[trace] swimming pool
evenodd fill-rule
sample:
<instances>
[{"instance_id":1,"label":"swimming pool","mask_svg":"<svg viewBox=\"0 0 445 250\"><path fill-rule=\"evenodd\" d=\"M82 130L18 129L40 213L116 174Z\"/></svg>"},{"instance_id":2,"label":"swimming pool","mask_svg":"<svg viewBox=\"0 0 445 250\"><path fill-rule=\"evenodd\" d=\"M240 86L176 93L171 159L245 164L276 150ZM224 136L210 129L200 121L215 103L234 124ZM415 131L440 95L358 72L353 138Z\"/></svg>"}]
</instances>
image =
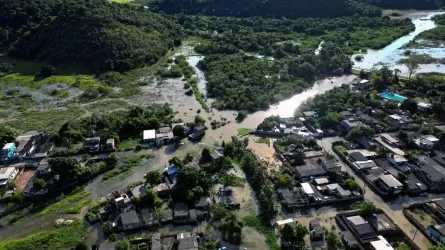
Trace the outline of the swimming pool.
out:
<instances>
[{"instance_id":1,"label":"swimming pool","mask_svg":"<svg viewBox=\"0 0 445 250\"><path fill-rule=\"evenodd\" d=\"M406 97L396 94L392 94L388 92L383 92L379 95L382 97L386 99L392 100L398 102L402 102L407 99Z\"/></svg>"}]
</instances>

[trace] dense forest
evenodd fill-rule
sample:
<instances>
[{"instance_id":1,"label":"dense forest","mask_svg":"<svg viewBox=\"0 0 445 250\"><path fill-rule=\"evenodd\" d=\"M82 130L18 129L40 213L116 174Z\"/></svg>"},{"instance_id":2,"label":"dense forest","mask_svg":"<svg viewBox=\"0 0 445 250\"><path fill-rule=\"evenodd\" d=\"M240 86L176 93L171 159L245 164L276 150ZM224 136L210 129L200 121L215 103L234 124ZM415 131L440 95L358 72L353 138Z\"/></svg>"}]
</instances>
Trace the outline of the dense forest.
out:
<instances>
[{"instance_id":1,"label":"dense forest","mask_svg":"<svg viewBox=\"0 0 445 250\"><path fill-rule=\"evenodd\" d=\"M153 64L172 47L180 44L181 36L179 25L160 15L152 13L140 7L135 7L128 5L111 4L104 0L87 0L83 1L69 0L0 0L0 48L7 51L9 55L29 59L64 64L82 63L89 66L94 70L110 70L123 71L139 67L145 64Z\"/></svg>"},{"instance_id":2,"label":"dense forest","mask_svg":"<svg viewBox=\"0 0 445 250\"><path fill-rule=\"evenodd\" d=\"M365 3L374 5L385 9L437 9L443 7L445 3L445 1L441 0L360 0Z\"/></svg>"},{"instance_id":3,"label":"dense forest","mask_svg":"<svg viewBox=\"0 0 445 250\"><path fill-rule=\"evenodd\" d=\"M210 43L203 42L196 48L198 52L206 54L219 53L235 53L239 50L258 53L269 56L282 57L286 54L297 55L306 50L315 50L321 41L331 41L341 46L347 54L351 54L355 51L368 48L377 49L384 47L395 39L412 31L415 27L409 19L391 19L387 17L346 17L326 19L320 18L304 18L292 20L254 18L212 17L177 15L177 20L184 27L187 34L194 36L200 36Z\"/></svg>"},{"instance_id":4,"label":"dense forest","mask_svg":"<svg viewBox=\"0 0 445 250\"><path fill-rule=\"evenodd\" d=\"M150 1L150 8L154 10L169 13L199 14L217 16L225 16L248 17L258 16L274 18L280 18L284 17L293 19L303 17L328 17L351 16L358 14L364 16L380 16L382 13L379 8L353 0L272 0L268 1L256 0L187 0L157 0L155 1Z\"/></svg>"}]
</instances>

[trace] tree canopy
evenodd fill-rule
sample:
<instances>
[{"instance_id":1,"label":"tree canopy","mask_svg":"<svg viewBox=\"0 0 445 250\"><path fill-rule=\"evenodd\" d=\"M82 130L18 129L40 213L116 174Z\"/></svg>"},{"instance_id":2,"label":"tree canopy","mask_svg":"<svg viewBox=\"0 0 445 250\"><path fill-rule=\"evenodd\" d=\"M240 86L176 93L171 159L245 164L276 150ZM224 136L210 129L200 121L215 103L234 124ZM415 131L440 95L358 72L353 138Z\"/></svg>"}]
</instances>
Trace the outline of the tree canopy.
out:
<instances>
[{"instance_id":1,"label":"tree canopy","mask_svg":"<svg viewBox=\"0 0 445 250\"><path fill-rule=\"evenodd\" d=\"M168 49L180 44L181 31L178 25L168 19L139 7L115 4L100 0L88 0L84 1L68 0L52 0L48 1L30 0L20 0L14 1L0 0L0 22L2 26L0 30L0 48L7 49L9 55L28 59L65 64L81 63L89 66L94 70L108 70L123 71L154 63L166 53Z\"/></svg>"},{"instance_id":2,"label":"tree canopy","mask_svg":"<svg viewBox=\"0 0 445 250\"><path fill-rule=\"evenodd\" d=\"M382 12L378 8L353 0L334 0L330 1L318 0L274 0L270 1L250 0L228 0L224 1L216 0L189 1L185 0L162 0L158 1L151 1L151 8L156 10L163 11L167 13L175 13L198 14L222 16L230 16L245 17L258 16L274 18L279 18L318 17L327 17L350 16L356 14L368 16L380 16Z\"/></svg>"}]
</instances>

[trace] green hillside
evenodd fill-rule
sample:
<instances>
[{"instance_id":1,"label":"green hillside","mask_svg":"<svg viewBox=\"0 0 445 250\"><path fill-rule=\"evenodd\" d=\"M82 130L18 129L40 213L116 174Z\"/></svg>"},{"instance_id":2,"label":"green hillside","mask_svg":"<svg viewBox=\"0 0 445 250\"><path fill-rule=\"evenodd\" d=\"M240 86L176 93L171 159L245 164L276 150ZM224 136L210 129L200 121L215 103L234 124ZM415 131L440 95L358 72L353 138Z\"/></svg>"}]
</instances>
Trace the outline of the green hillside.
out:
<instances>
[{"instance_id":1,"label":"green hillside","mask_svg":"<svg viewBox=\"0 0 445 250\"><path fill-rule=\"evenodd\" d=\"M9 56L55 63L66 64L81 63L88 66L94 71L104 71L109 70L124 71L154 63L172 47L180 44L180 28L175 23L160 15L152 13L140 7L111 3L99 0L87 0L83 1L71 0L0 0L0 48L7 52Z\"/></svg>"}]
</instances>

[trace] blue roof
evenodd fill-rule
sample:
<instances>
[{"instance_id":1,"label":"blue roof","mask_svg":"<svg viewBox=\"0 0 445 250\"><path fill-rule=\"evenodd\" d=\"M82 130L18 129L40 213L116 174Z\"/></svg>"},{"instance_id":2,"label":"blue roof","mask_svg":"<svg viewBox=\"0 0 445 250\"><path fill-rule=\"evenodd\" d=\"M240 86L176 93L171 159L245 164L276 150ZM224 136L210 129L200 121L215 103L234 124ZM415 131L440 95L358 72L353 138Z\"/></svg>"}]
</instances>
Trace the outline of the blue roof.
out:
<instances>
[{"instance_id":1,"label":"blue roof","mask_svg":"<svg viewBox=\"0 0 445 250\"><path fill-rule=\"evenodd\" d=\"M167 169L167 174L170 175L175 174L178 170L176 166L169 166Z\"/></svg>"}]
</instances>

